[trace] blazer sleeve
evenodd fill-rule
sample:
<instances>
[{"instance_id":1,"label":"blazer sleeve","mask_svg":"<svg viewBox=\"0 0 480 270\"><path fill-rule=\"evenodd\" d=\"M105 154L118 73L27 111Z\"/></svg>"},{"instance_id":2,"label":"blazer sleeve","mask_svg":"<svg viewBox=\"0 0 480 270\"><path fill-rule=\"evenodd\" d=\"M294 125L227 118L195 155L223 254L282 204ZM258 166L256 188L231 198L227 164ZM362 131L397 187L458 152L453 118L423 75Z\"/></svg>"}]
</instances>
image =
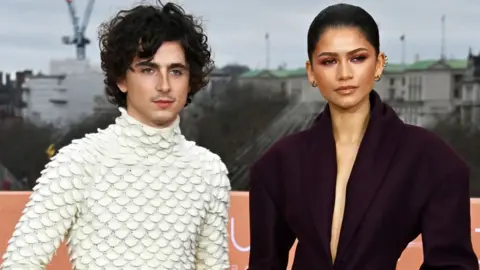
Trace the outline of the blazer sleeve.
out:
<instances>
[{"instance_id":1,"label":"blazer sleeve","mask_svg":"<svg viewBox=\"0 0 480 270\"><path fill-rule=\"evenodd\" d=\"M424 257L424 261L420 269L423 270L446 270L450 269L461 270L479 270L479 264L472 246L471 235L470 203L469 186L469 169L465 166L458 167L444 178L431 195L422 217L422 236Z\"/></svg>"},{"instance_id":2,"label":"blazer sleeve","mask_svg":"<svg viewBox=\"0 0 480 270\"><path fill-rule=\"evenodd\" d=\"M288 264L289 252L296 238L294 234L281 214L277 206L265 187L264 182L270 180L268 177L275 177L274 174L263 175L254 166L250 172L250 193L249 197L250 217L250 245L249 270L285 270Z\"/></svg>"}]
</instances>

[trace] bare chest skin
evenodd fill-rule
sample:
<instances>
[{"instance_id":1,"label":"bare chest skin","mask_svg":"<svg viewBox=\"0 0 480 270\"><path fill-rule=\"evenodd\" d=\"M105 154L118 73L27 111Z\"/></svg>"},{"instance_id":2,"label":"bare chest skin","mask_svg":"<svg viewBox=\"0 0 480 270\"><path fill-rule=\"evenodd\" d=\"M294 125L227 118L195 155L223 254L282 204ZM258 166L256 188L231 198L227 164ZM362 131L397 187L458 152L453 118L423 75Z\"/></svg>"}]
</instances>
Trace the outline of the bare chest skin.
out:
<instances>
[{"instance_id":1,"label":"bare chest skin","mask_svg":"<svg viewBox=\"0 0 480 270\"><path fill-rule=\"evenodd\" d=\"M332 260L335 261L340 233L343 220L346 195L346 188L358 151L358 143L352 143L344 144L336 143L337 161L337 171L336 182L335 197L333 217L332 222L331 241L330 245L331 249Z\"/></svg>"}]
</instances>

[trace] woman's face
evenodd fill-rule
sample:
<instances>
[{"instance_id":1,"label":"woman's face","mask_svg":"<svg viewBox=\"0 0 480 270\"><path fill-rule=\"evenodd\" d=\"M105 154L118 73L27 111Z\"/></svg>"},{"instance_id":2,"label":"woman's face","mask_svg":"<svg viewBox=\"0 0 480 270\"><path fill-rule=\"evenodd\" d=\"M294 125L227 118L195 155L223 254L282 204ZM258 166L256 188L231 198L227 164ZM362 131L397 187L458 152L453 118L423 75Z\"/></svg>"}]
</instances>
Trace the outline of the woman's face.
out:
<instances>
[{"instance_id":1,"label":"woman's face","mask_svg":"<svg viewBox=\"0 0 480 270\"><path fill-rule=\"evenodd\" d=\"M381 76L386 58L382 52L377 56L374 48L366 39L362 32L354 27L336 27L327 29L321 36L311 57L311 62L307 60L307 71L310 82L315 82L321 93L329 103L330 105L340 109L347 110L354 109L360 107L363 103L368 101L369 94L373 88L376 77Z\"/></svg>"}]
</instances>

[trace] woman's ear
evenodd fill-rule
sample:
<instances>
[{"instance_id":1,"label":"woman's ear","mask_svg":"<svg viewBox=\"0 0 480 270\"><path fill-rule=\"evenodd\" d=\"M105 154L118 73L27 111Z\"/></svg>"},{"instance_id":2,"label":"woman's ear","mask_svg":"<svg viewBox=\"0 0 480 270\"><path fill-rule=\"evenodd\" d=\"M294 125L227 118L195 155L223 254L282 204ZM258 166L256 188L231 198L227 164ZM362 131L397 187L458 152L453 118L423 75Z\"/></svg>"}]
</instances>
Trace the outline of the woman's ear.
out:
<instances>
[{"instance_id":1,"label":"woman's ear","mask_svg":"<svg viewBox=\"0 0 480 270\"><path fill-rule=\"evenodd\" d=\"M308 59L306 62L306 68L307 76L309 81L312 86L316 84L313 72L313 67L310 61Z\"/></svg>"},{"instance_id":2,"label":"woman's ear","mask_svg":"<svg viewBox=\"0 0 480 270\"><path fill-rule=\"evenodd\" d=\"M388 59L384 52L380 52L377 58L377 63L376 67L375 76L376 77L380 78L382 75L385 67L386 67L388 60Z\"/></svg>"}]
</instances>

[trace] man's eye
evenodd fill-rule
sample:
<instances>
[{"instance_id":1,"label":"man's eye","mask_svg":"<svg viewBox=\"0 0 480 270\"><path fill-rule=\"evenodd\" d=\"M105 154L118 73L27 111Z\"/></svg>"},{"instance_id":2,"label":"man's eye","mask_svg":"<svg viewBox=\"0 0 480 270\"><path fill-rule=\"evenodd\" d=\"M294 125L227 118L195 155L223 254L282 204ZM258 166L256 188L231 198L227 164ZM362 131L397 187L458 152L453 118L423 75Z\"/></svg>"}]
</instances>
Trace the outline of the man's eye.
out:
<instances>
[{"instance_id":1,"label":"man's eye","mask_svg":"<svg viewBox=\"0 0 480 270\"><path fill-rule=\"evenodd\" d=\"M150 68L144 68L140 71L142 71L142 73L146 73L149 74L154 72L154 70Z\"/></svg>"},{"instance_id":2,"label":"man's eye","mask_svg":"<svg viewBox=\"0 0 480 270\"><path fill-rule=\"evenodd\" d=\"M184 73L180 70L171 70L171 73L176 76L179 76L183 74Z\"/></svg>"}]
</instances>

